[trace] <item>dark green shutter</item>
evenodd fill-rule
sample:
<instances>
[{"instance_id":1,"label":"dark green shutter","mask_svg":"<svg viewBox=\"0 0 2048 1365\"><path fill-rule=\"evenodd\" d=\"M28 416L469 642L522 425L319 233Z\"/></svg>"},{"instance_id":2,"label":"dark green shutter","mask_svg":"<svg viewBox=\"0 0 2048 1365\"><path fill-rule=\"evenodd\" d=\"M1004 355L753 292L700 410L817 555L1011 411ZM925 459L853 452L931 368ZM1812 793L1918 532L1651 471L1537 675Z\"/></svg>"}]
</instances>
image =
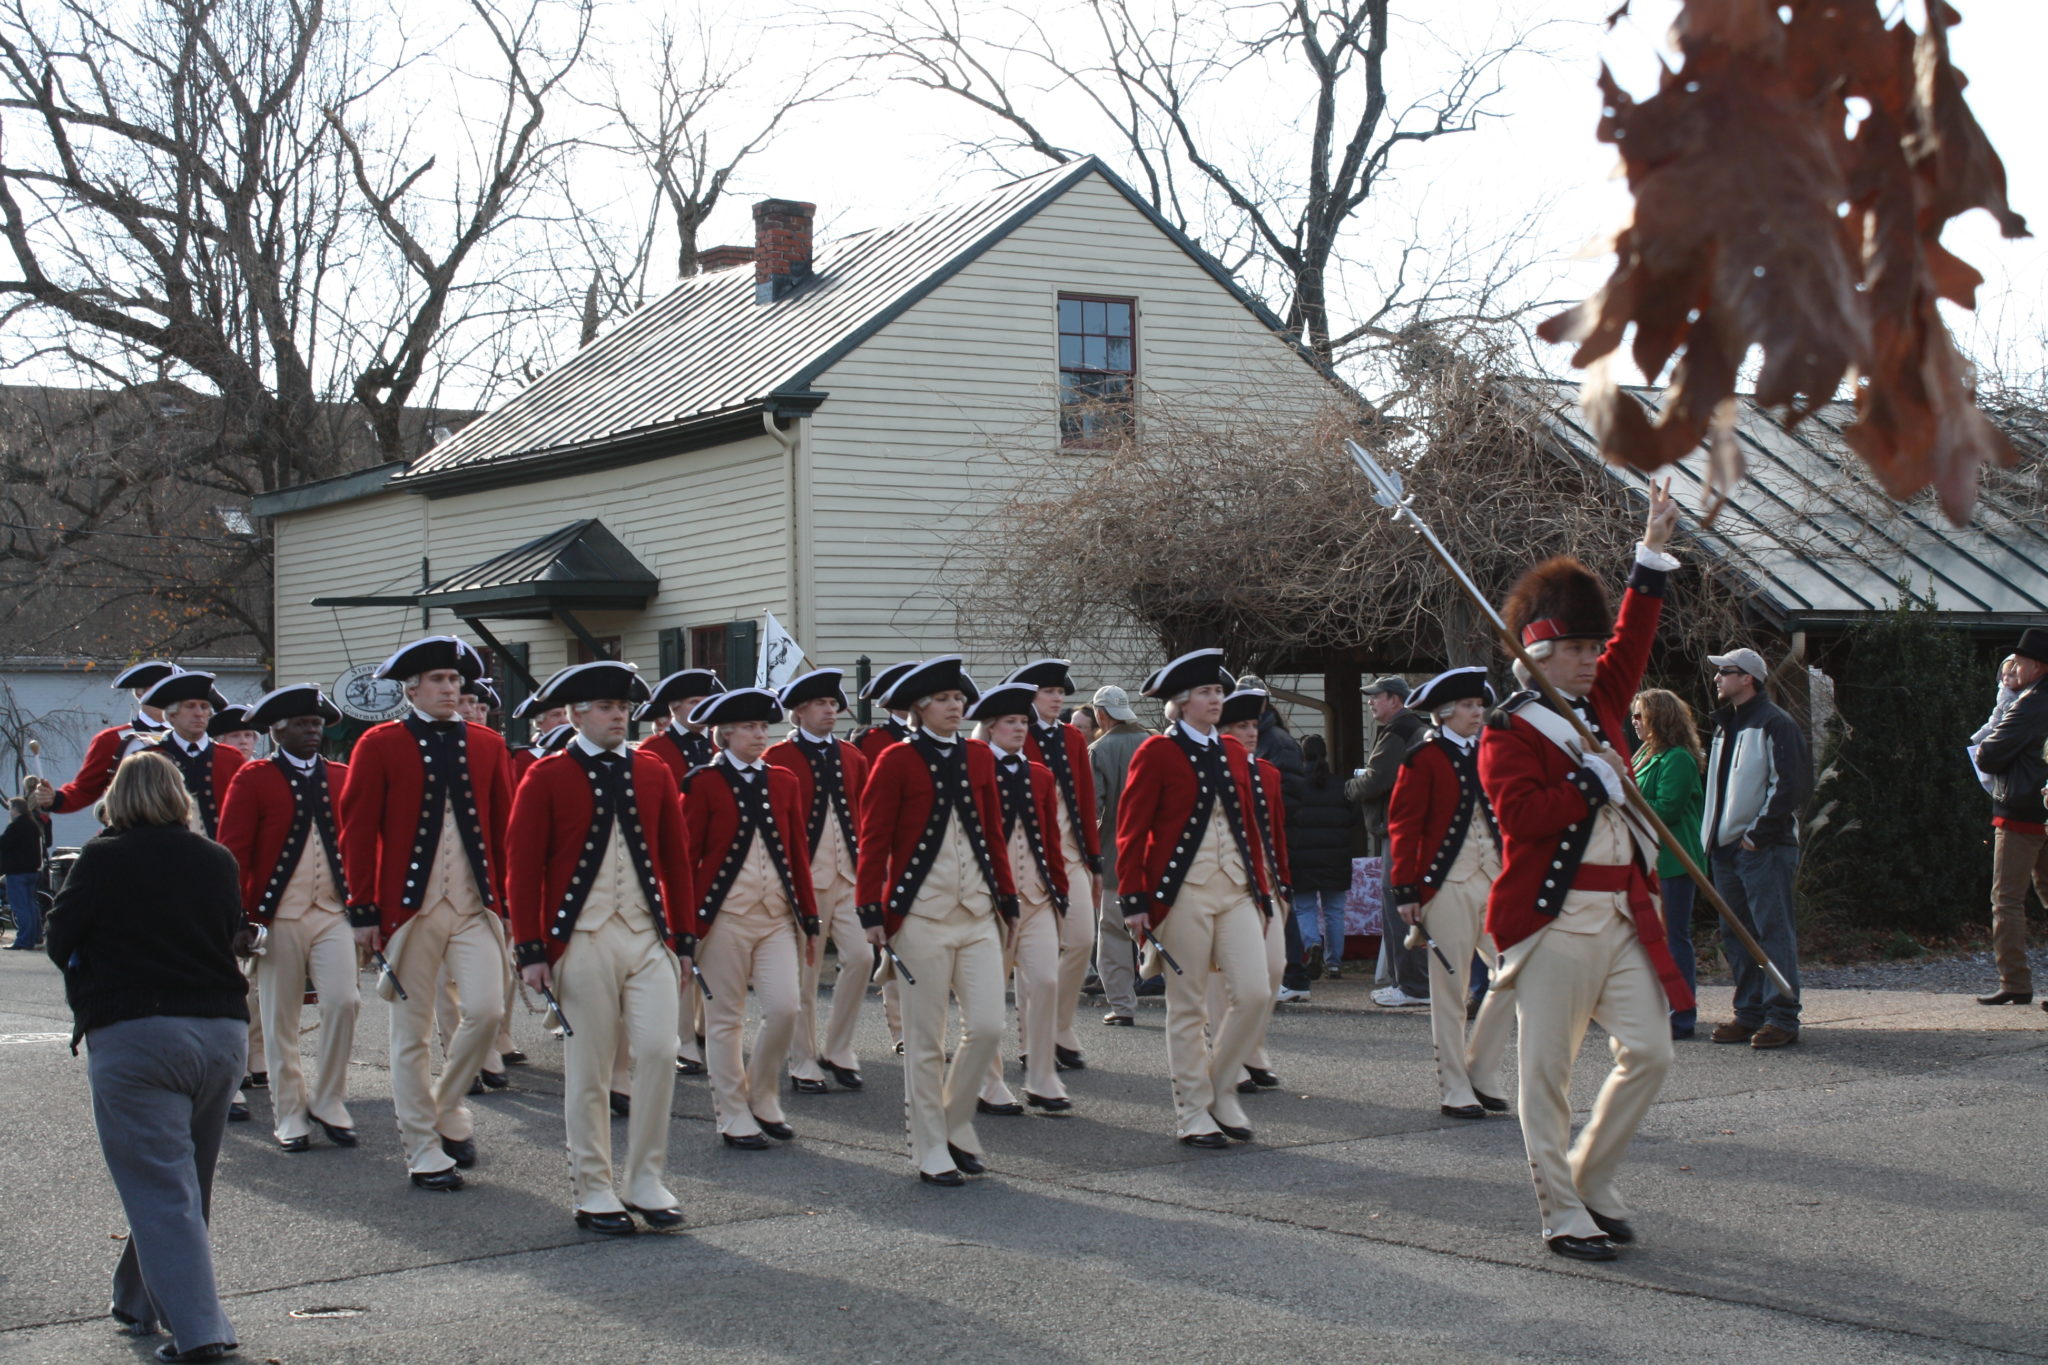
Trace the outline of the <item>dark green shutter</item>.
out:
<instances>
[{"instance_id":1,"label":"dark green shutter","mask_svg":"<svg viewBox=\"0 0 2048 1365\"><path fill-rule=\"evenodd\" d=\"M658 633L659 662L660 676L665 677L686 667L685 661L686 633L682 628L666 628Z\"/></svg>"},{"instance_id":2,"label":"dark green shutter","mask_svg":"<svg viewBox=\"0 0 2048 1365\"><path fill-rule=\"evenodd\" d=\"M729 687L752 687L758 674L758 648L759 622L750 619L728 623L726 646L726 675L724 680Z\"/></svg>"}]
</instances>

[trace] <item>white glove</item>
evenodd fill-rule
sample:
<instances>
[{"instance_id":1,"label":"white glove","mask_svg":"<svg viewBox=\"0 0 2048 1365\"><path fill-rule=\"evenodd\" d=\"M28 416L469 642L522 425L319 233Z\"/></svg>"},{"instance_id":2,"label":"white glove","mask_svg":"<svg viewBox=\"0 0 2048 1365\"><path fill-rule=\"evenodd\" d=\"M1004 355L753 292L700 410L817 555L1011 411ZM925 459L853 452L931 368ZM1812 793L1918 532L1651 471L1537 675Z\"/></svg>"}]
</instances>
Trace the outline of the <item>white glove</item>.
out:
<instances>
[{"instance_id":1,"label":"white glove","mask_svg":"<svg viewBox=\"0 0 2048 1365\"><path fill-rule=\"evenodd\" d=\"M1581 764L1600 781L1610 802L1616 804L1622 804L1625 799L1621 778L1614 768L1607 763L1589 755L1583 755Z\"/></svg>"}]
</instances>

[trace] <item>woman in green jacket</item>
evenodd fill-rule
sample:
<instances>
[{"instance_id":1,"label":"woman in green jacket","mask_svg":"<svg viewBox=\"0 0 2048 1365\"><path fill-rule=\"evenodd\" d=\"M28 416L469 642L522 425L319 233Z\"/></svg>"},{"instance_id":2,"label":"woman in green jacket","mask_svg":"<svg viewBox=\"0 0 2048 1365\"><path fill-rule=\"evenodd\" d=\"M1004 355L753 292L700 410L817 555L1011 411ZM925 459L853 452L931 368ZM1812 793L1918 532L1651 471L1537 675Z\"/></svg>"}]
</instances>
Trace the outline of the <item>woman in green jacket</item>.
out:
<instances>
[{"instance_id":1,"label":"woman in green jacket","mask_svg":"<svg viewBox=\"0 0 2048 1365\"><path fill-rule=\"evenodd\" d=\"M1698 866L1705 864L1699 840L1704 804L1701 747L1694 715L1688 704L1670 690L1652 689L1639 693L1631 703L1630 716L1642 742L1634 755L1634 776L1640 790ZM1696 958L1691 935L1696 886L1680 861L1668 848L1660 854L1658 872L1670 950L1689 987L1696 983ZM1673 1011L1670 1022L1674 1040L1694 1036L1696 1010Z\"/></svg>"}]
</instances>

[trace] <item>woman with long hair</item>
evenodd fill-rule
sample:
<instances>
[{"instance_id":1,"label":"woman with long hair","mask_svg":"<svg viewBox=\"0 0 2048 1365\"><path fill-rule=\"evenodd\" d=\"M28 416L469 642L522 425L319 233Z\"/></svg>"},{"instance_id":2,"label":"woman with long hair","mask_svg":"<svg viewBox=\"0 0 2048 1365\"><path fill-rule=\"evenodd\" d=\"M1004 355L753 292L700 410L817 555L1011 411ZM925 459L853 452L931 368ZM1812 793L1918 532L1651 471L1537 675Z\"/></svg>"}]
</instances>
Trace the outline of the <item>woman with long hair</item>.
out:
<instances>
[{"instance_id":1,"label":"woman with long hair","mask_svg":"<svg viewBox=\"0 0 2048 1365\"><path fill-rule=\"evenodd\" d=\"M1307 771L1299 796L1288 815L1287 837L1294 883L1294 911L1311 980L1341 967L1346 930L1345 908L1352 879L1351 837L1359 815L1330 769L1327 741L1320 735L1309 735L1301 744Z\"/></svg>"},{"instance_id":2,"label":"woman with long hair","mask_svg":"<svg viewBox=\"0 0 2048 1365\"><path fill-rule=\"evenodd\" d=\"M130 1228L113 1280L112 1316L133 1336L148 1336L167 1326L174 1340L156 1352L161 1360L218 1360L237 1344L218 1295L209 1240L210 1192L229 1105L245 1068L248 1022L245 980L236 962L237 937L245 923L236 861L225 848L187 827L192 805L179 770L154 751L124 757L96 813L107 828L83 846L58 896L46 937L48 955L64 970L78 1037L85 1039L96 1129Z\"/></svg>"},{"instance_id":3,"label":"woman with long hair","mask_svg":"<svg viewBox=\"0 0 2048 1365\"><path fill-rule=\"evenodd\" d=\"M1648 689L1637 694L1630 706L1630 718L1642 741L1634 756L1634 778L1642 793L1698 866L1704 863L1699 837L1703 814L1702 751L1694 713L1684 699L1665 689ZM1689 987L1696 985L1696 957L1692 939L1692 919L1697 888L1677 856L1667 849L1660 853L1658 869L1669 947ZM1696 1010L1673 1011L1671 1023L1673 1039L1689 1039L1695 1032Z\"/></svg>"}]
</instances>

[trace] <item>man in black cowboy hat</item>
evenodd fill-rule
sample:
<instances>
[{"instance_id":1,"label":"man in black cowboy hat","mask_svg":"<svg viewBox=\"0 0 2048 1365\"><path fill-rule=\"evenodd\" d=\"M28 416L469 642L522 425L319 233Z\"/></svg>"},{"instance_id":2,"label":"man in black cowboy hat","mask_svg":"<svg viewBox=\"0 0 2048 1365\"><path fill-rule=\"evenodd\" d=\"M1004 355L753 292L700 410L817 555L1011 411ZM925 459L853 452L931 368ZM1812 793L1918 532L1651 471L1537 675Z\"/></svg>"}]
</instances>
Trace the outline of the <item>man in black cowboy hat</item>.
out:
<instances>
[{"instance_id":1,"label":"man in black cowboy hat","mask_svg":"<svg viewBox=\"0 0 2048 1365\"><path fill-rule=\"evenodd\" d=\"M2048 628L2026 628L2014 653L2012 667L2019 692L1981 742L1976 755L1977 766L1992 777L1994 840L1994 875L1992 897L1993 954L1999 975L1998 991L1978 1000L1984 1005L2027 1004L2033 1000L2033 984L2027 955L2026 892L2029 881L2048 903L2048 806L2044 806L2043 787L2048 781L2048 760L2043 757L2048 741Z\"/></svg>"}]
</instances>

